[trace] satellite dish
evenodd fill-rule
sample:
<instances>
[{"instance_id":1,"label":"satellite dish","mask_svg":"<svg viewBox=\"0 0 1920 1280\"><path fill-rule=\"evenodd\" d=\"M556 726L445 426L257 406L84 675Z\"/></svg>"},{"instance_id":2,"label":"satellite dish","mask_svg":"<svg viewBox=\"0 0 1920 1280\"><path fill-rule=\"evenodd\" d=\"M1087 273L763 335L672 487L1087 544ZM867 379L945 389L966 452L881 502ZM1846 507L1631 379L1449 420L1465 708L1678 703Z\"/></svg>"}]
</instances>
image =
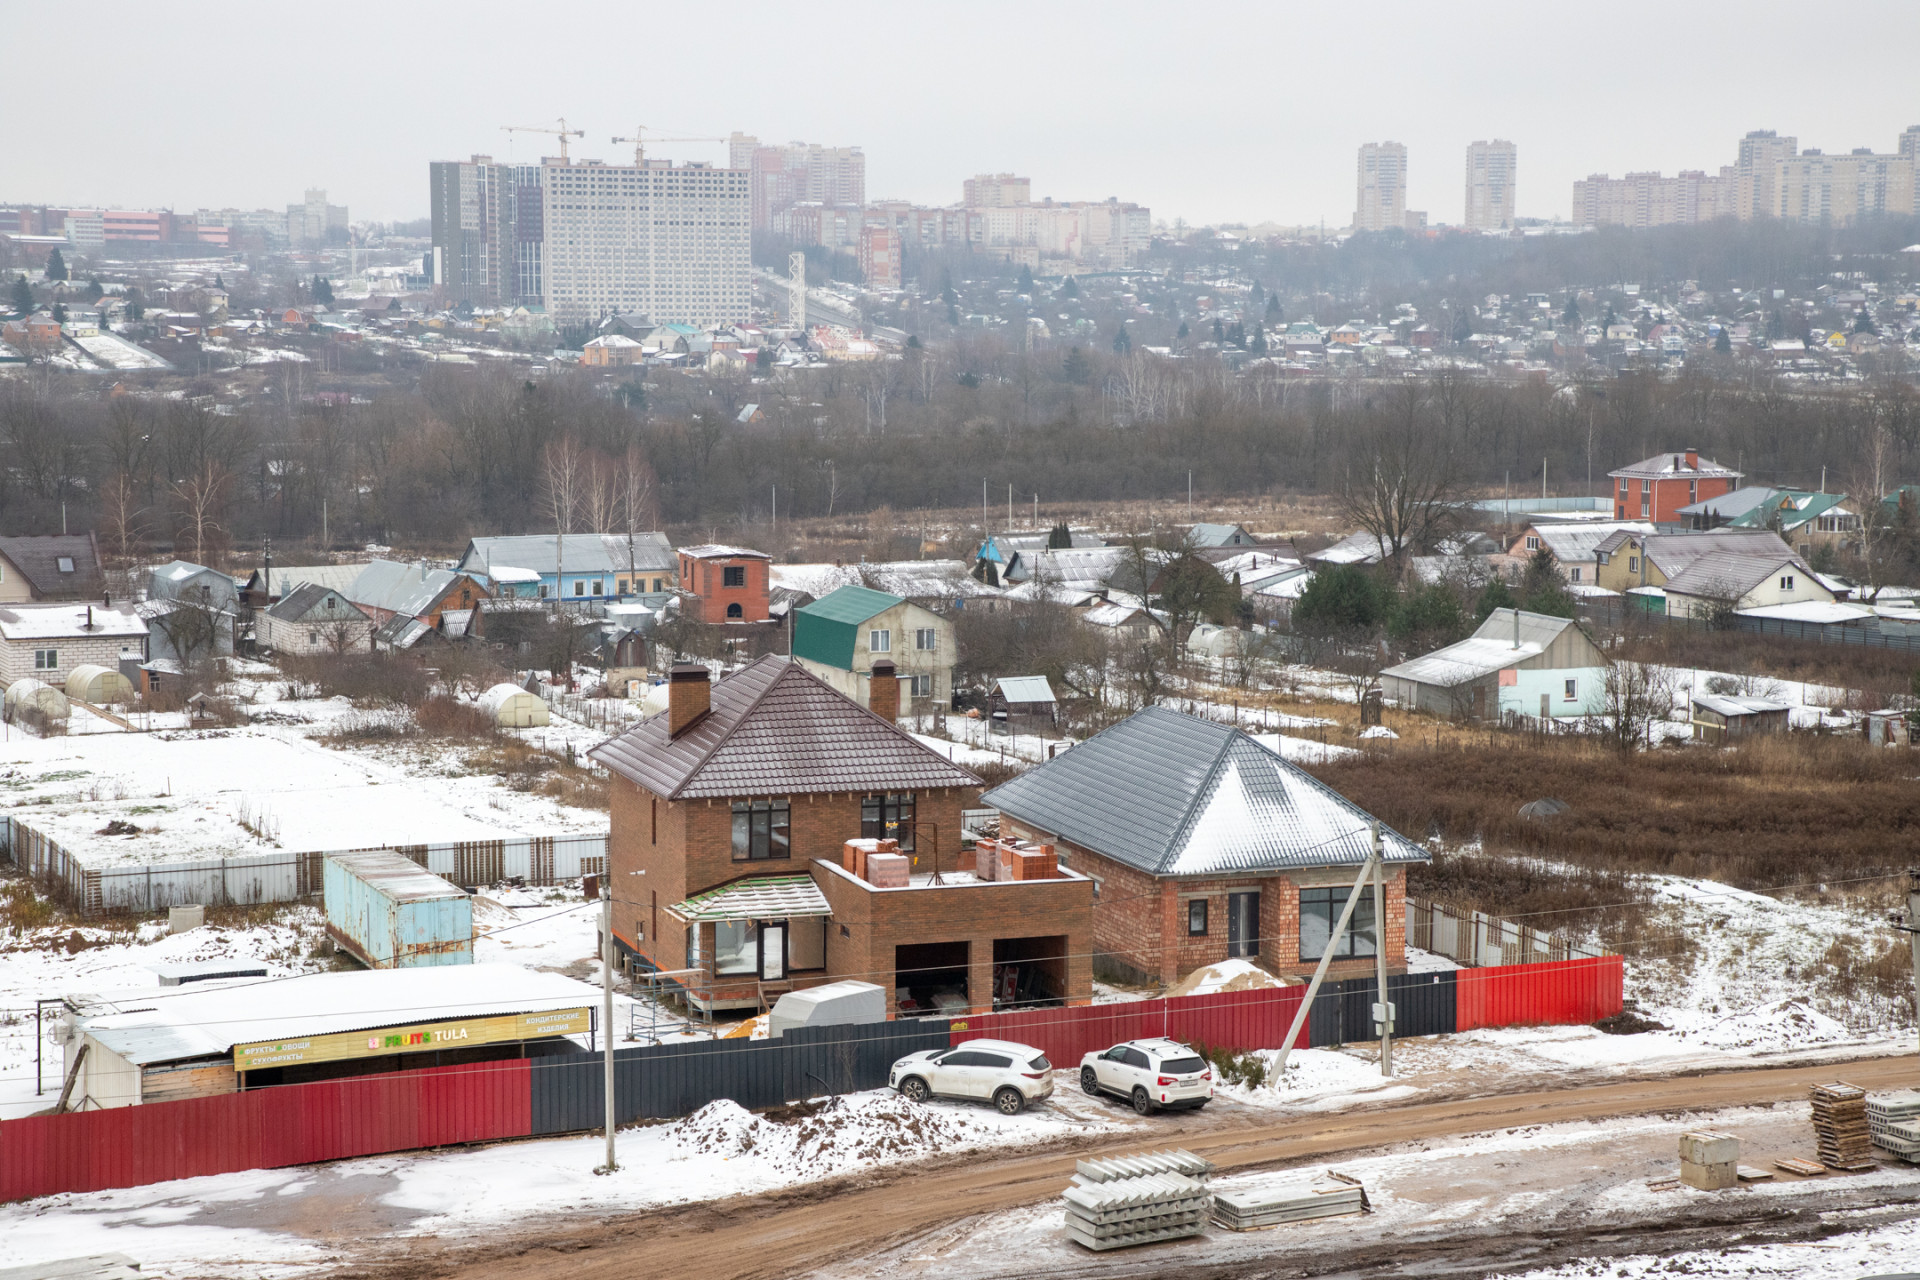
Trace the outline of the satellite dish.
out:
<instances>
[{"instance_id":1,"label":"satellite dish","mask_svg":"<svg viewBox=\"0 0 1920 1280\"><path fill-rule=\"evenodd\" d=\"M1558 816L1570 810L1571 806L1560 800L1551 798L1541 798L1520 807L1518 814L1523 818L1531 820L1547 820Z\"/></svg>"}]
</instances>

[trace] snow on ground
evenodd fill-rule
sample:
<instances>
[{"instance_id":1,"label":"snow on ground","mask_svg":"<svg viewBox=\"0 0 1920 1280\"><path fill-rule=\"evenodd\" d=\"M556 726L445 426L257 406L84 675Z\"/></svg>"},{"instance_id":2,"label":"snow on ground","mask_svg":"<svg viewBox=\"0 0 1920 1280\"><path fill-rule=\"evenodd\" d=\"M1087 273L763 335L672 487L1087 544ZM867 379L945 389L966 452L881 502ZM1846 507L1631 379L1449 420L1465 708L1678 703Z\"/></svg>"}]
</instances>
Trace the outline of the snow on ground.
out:
<instances>
[{"instance_id":1,"label":"snow on ground","mask_svg":"<svg viewBox=\"0 0 1920 1280\"><path fill-rule=\"evenodd\" d=\"M1764 1277L1768 1280L1858 1280L1862 1277L1910 1270L1920 1256L1920 1219L1909 1219L1821 1237L1817 1243L1732 1244L1709 1251L1688 1251L1666 1255L1642 1254L1583 1260L1553 1268L1506 1274L1504 1280L1642 1280L1646 1277L1680 1274L1719 1277Z\"/></svg>"},{"instance_id":2,"label":"snow on ground","mask_svg":"<svg viewBox=\"0 0 1920 1280\"><path fill-rule=\"evenodd\" d=\"M1274 751L1290 762L1316 764L1359 755L1358 749L1334 744L1315 741L1289 735L1260 733L1251 735L1256 741Z\"/></svg>"}]
</instances>

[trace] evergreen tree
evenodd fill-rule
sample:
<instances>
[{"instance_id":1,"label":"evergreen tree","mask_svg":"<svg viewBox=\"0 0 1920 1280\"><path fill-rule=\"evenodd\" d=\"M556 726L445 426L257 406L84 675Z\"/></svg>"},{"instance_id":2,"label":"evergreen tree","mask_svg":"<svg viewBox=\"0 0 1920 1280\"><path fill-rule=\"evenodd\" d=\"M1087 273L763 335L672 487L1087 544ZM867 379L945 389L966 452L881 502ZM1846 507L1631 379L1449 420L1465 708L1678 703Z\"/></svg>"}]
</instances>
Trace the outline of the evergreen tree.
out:
<instances>
[{"instance_id":1,"label":"evergreen tree","mask_svg":"<svg viewBox=\"0 0 1920 1280\"><path fill-rule=\"evenodd\" d=\"M771 348L763 346L757 352L755 358L755 366L757 370L763 373L770 371L773 367L773 354Z\"/></svg>"},{"instance_id":2,"label":"evergreen tree","mask_svg":"<svg viewBox=\"0 0 1920 1280\"><path fill-rule=\"evenodd\" d=\"M1519 608L1519 601L1504 579L1495 577L1482 591L1477 601L1475 611L1478 620L1483 621L1496 609L1505 608Z\"/></svg>"},{"instance_id":3,"label":"evergreen tree","mask_svg":"<svg viewBox=\"0 0 1920 1280\"><path fill-rule=\"evenodd\" d=\"M1877 326L1868 311L1862 309L1856 316L1852 329L1853 333L1878 334Z\"/></svg>"},{"instance_id":4,"label":"evergreen tree","mask_svg":"<svg viewBox=\"0 0 1920 1280\"><path fill-rule=\"evenodd\" d=\"M1071 531L1068 525L1064 521L1053 526L1049 533L1048 542L1048 549L1069 549L1073 546Z\"/></svg>"},{"instance_id":5,"label":"evergreen tree","mask_svg":"<svg viewBox=\"0 0 1920 1280\"><path fill-rule=\"evenodd\" d=\"M1613 305L1609 302L1606 307L1602 322L1602 327L1603 331L1612 326L1617 322L1617 316Z\"/></svg>"},{"instance_id":6,"label":"evergreen tree","mask_svg":"<svg viewBox=\"0 0 1920 1280\"><path fill-rule=\"evenodd\" d=\"M1268 324L1276 326L1284 322L1283 311L1277 294L1269 294L1264 315Z\"/></svg>"},{"instance_id":7,"label":"evergreen tree","mask_svg":"<svg viewBox=\"0 0 1920 1280\"><path fill-rule=\"evenodd\" d=\"M1177 339L1185 339L1189 337L1190 333L1189 327L1186 321L1182 320L1178 328L1176 335Z\"/></svg>"},{"instance_id":8,"label":"evergreen tree","mask_svg":"<svg viewBox=\"0 0 1920 1280\"><path fill-rule=\"evenodd\" d=\"M1077 299L1081 296L1079 287L1074 277L1068 276L1058 292L1057 296L1063 299Z\"/></svg>"},{"instance_id":9,"label":"evergreen tree","mask_svg":"<svg viewBox=\"0 0 1920 1280\"><path fill-rule=\"evenodd\" d=\"M66 308L63 303L56 301L52 309L52 318L56 323L65 324L68 318L68 313Z\"/></svg>"},{"instance_id":10,"label":"evergreen tree","mask_svg":"<svg viewBox=\"0 0 1920 1280\"><path fill-rule=\"evenodd\" d=\"M1265 294L1260 282L1256 279L1252 286L1249 297L1251 306L1258 309L1261 305Z\"/></svg>"},{"instance_id":11,"label":"evergreen tree","mask_svg":"<svg viewBox=\"0 0 1920 1280\"><path fill-rule=\"evenodd\" d=\"M978 375L969 370L960 374L957 379L958 384L969 389L977 389L981 383Z\"/></svg>"},{"instance_id":12,"label":"evergreen tree","mask_svg":"<svg viewBox=\"0 0 1920 1280\"><path fill-rule=\"evenodd\" d=\"M32 288L23 274L18 274L11 287L11 304L14 310L23 315L31 313L34 307L34 296Z\"/></svg>"},{"instance_id":13,"label":"evergreen tree","mask_svg":"<svg viewBox=\"0 0 1920 1280\"><path fill-rule=\"evenodd\" d=\"M1350 631L1373 631L1386 620L1391 606L1390 595L1375 572L1363 566L1347 564L1324 567L1313 574L1294 605L1291 615L1293 624L1309 632Z\"/></svg>"},{"instance_id":14,"label":"evergreen tree","mask_svg":"<svg viewBox=\"0 0 1920 1280\"><path fill-rule=\"evenodd\" d=\"M1131 340L1123 321L1115 333L1112 345L1114 352L1123 356L1130 354L1132 347Z\"/></svg>"},{"instance_id":15,"label":"evergreen tree","mask_svg":"<svg viewBox=\"0 0 1920 1280\"><path fill-rule=\"evenodd\" d=\"M922 350L922 344L916 335L910 335L906 345L909 350Z\"/></svg>"},{"instance_id":16,"label":"evergreen tree","mask_svg":"<svg viewBox=\"0 0 1920 1280\"><path fill-rule=\"evenodd\" d=\"M1213 338L1216 343L1224 343L1225 339L1225 333L1222 322L1217 316L1213 322Z\"/></svg>"},{"instance_id":17,"label":"evergreen tree","mask_svg":"<svg viewBox=\"0 0 1920 1280\"><path fill-rule=\"evenodd\" d=\"M1561 327L1577 331L1582 325L1582 317L1575 297L1570 296L1561 316Z\"/></svg>"},{"instance_id":18,"label":"evergreen tree","mask_svg":"<svg viewBox=\"0 0 1920 1280\"><path fill-rule=\"evenodd\" d=\"M104 289L97 277L90 278L87 286L82 295L87 302L97 302L104 294Z\"/></svg>"},{"instance_id":19,"label":"evergreen tree","mask_svg":"<svg viewBox=\"0 0 1920 1280\"><path fill-rule=\"evenodd\" d=\"M331 305L334 301L334 295L329 281L317 274L313 278L311 289L313 299L319 303Z\"/></svg>"},{"instance_id":20,"label":"evergreen tree","mask_svg":"<svg viewBox=\"0 0 1920 1280\"><path fill-rule=\"evenodd\" d=\"M1017 283L1017 292L1030 295L1034 292L1034 278L1029 267L1022 263Z\"/></svg>"},{"instance_id":21,"label":"evergreen tree","mask_svg":"<svg viewBox=\"0 0 1920 1280\"><path fill-rule=\"evenodd\" d=\"M214 284L216 288L224 290L225 288L221 273L216 273Z\"/></svg>"},{"instance_id":22,"label":"evergreen tree","mask_svg":"<svg viewBox=\"0 0 1920 1280\"><path fill-rule=\"evenodd\" d=\"M1226 333L1226 340L1229 344L1244 348L1246 344L1246 335L1244 327L1240 321L1236 320Z\"/></svg>"},{"instance_id":23,"label":"evergreen tree","mask_svg":"<svg viewBox=\"0 0 1920 1280\"><path fill-rule=\"evenodd\" d=\"M128 286L125 293L126 313L129 320L137 322L144 318L144 296L137 286Z\"/></svg>"},{"instance_id":24,"label":"evergreen tree","mask_svg":"<svg viewBox=\"0 0 1920 1280\"><path fill-rule=\"evenodd\" d=\"M1531 612L1569 618L1575 616L1577 602L1557 568L1551 551L1543 545L1530 556L1521 584L1522 607Z\"/></svg>"},{"instance_id":25,"label":"evergreen tree","mask_svg":"<svg viewBox=\"0 0 1920 1280\"><path fill-rule=\"evenodd\" d=\"M1091 363L1078 345L1070 348L1063 362L1063 375L1070 383L1085 384L1091 376Z\"/></svg>"},{"instance_id":26,"label":"evergreen tree","mask_svg":"<svg viewBox=\"0 0 1920 1280\"><path fill-rule=\"evenodd\" d=\"M63 282L69 280L69 272L60 249L56 248L50 252L44 271L45 278L49 281Z\"/></svg>"},{"instance_id":27,"label":"evergreen tree","mask_svg":"<svg viewBox=\"0 0 1920 1280\"><path fill-rule=\"evenodd\" d=\"M1254 355L1263 355L1267 353L1268 347L1261 325L1256 321L1248 341L1247 349Z\"/></svg>"},{"instance_id":28,"label":"evergreen tree","mask_svg":"<svg viewBox=\"0 0 1920 1280\"><path fill-rule=\"evenodd\" d=\"M1722 324L1719 328L1714 345L1714 349L1718 354L1727 355L1732 353L1732 347L1729 332L1726 326Z\"/></svg>"},{"instance_id":29,"label":"evergreen tree","mask_svg":"<svg viewBox=\"0 0 1920 1280\"><path fill-rule=\"evenodd\" d=\"M1473 317L1470 311L1463 310L1456 319L1452 335L1453 341L1457 343L1464 342L1471 338L1474 332Z\"/></svg>"},{"instance_id":30,"label":"evergreen tree","mask_svg":"<svg viewBox=\"0 0 1920 1280\"><path fill-rule=\"evenodd\" d=\"M954 290L950 270L943 267L941 277L940 298L946 303L950 310L957 305L957 296Z\"/></svg>"},{"instance_id":31,"label":"evergreen tree","mask_svg":"<svg viewBox=\"0 0 1920 1280\"><path fill-rule=\"evenodd\" d=\"M960 317L956 305L949 303L946 318L949 325L957 327L960 323Z\"/></svg>"}]
</instances>

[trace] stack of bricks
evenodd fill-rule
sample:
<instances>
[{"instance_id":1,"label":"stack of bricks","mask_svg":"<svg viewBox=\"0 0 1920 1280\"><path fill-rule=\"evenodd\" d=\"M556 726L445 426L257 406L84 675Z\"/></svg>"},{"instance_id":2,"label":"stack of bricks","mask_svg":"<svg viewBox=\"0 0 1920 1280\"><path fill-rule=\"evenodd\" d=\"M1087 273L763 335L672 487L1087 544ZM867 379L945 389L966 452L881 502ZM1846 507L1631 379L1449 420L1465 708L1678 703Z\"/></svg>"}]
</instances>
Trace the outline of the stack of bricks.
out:
<instances>
[{"instance_id":1,"label":"stack of bricks","mask_svg":"<svg viewBox=\"0 0 1920 1280\"><path fill-rule=\"evenodd\" d=\"M1685 1185L1703 1190L1724 1189L1738 1184L1739 1139L1735 1136L1720 1133L1700 1131L1683 1134L1679 1141L1680 1179Z\"/></svg>"},{"instance_id":2,"label":"stack of bricks","mask_svg":"<svg viewBox=\"0 0 1920 1280\"><path fill-rule=\"evenodd\" d=\"M910 860L899 854L897 839L858 838L846 841L843 847L843 867L857 878L878 884L873 879L873 859L877 856L897 858L902 870L895 873L892 863L884 863L888 877L900 876L898 885L890 883L883 887L903 887L906 883L903 872Z\"/></svg>"},{"instance_id":3,"label":"stack of bricks","mask_svg":"<svg viewBox=\"0 0 1920 1280\"><path fill-rule=\"evenodd\" d=\"M1021 881L1059 879L1057 856L1053 845L1032 843L1015 839L1000 839L982 838L977 842L975 852L975 874L978 879L993 881Z\"/></svg>"},{"instance_id":4,"label":"stack of bricks","mask_svg":"<svg viewBox=\"0 0 1920 1280\"><path fill-rule=\"evenodd\" d=\"M1833 1169L1847 1171L1871 1170L1875 1167L1864 1090L1843 1082L1811 1086L1812 1118L1816 1134L1817 1154L1822 1163Z\"/></svg>"}]
</instances>

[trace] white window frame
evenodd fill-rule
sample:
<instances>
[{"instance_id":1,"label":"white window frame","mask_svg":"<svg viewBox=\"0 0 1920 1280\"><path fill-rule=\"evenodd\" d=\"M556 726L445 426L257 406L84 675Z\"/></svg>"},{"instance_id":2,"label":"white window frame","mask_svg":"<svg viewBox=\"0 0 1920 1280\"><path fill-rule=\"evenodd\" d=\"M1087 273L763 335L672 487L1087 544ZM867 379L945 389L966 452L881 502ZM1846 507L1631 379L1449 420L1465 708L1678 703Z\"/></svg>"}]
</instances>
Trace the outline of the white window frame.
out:
<instances>
[{"instance_id":1,"label":"white window frame","mask_svg":"<svg viewBox=\"0 0 1920 1280\"><path fill-rule=\"evenodd\" d=\"M933 652L937 650L937 629L929 627L915 629L915 651Z\"/></svg>"},{"instance_id":2,"label":"white window frame","mask_svg":"<svg viewBox=\"0 0 1920 1280\"><path fill-rule=\"evenodd\" d=\"M933 694L933 677L929 675L912 675L908 677L909 683L909 696L913 698L931 698Z\"/></svg>"},{"instance_id":3,"label":"white window frame","mask_svg":"<svg viewBox=\"0 0 1920 1280\"><path fill-rule=\"evenodd\" d=\"M1790 574L1788 575L1783 575L1780 581L1780 589L1784 591L1793 591L1795 588L1795 576Z\"/></svg>"},{"instance_id":4,"label":"white window frame","mask_svg":"<svg viewBox=\"0 0 1920 1280\"><path fill-rule=\"evenodd\" d=\"M34 649L34 670L39 671L55 671L59 669L58 648Z\"/></svg>"},{"instance_id":5,"label":"white window frame","mask_svg":"<svg viewBox=\"0 0 1920 1280\"><path fill-rule=\"evenodd\" d=\"M891 634L890 629L870 629L869 636L869 653L891 653Z\"/></svg>"},{"instance_id":6,"label":"white window frame","mask_svg":"<svg viewBox=\"0 0 1920 1280\"><path fill-rule=\"evenodd\" d=\"M1529 550L1537 550L1540 546L1540 542L1538 537L1529 535L1526 539L1526 548Z\"/></svg>"},{"instance_id":7,"label":"white window frame","mask_svg":"<svg viewBox=\"0 0 1920 1280\"><path fill-rule=\"evenodd\" d=\"M1577 690L1578 682L1576 678L1569 678L1564 681L1564 700L1569 702L1578 701L1578 694Z\"/></svg>"}]
</instances>

